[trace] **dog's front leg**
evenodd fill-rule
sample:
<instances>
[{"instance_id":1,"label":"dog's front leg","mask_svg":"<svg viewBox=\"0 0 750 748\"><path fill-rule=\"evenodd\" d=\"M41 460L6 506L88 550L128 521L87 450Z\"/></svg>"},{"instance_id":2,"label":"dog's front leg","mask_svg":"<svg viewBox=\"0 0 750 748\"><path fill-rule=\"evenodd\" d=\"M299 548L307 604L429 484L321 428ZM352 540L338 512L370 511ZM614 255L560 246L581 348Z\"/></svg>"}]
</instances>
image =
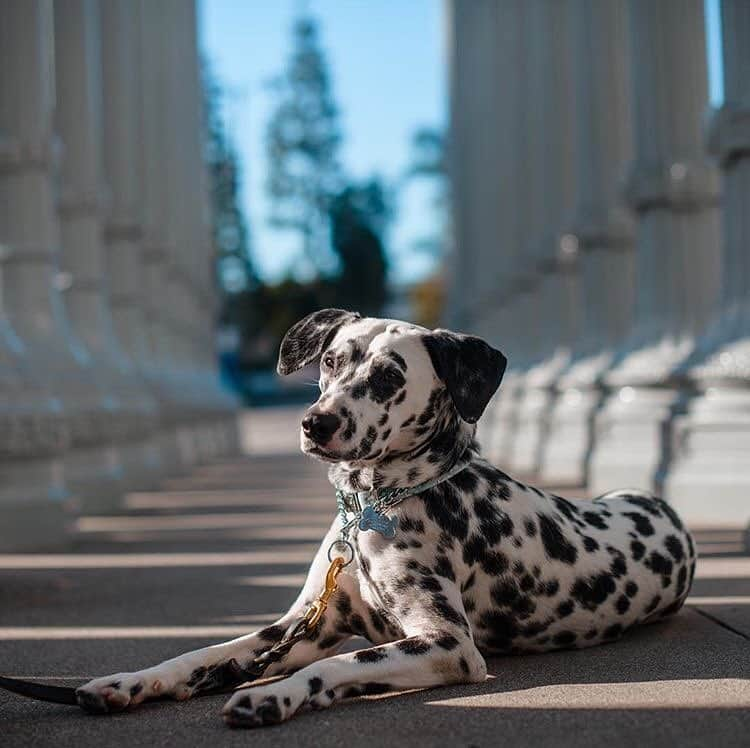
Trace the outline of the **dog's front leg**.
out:
<instances>
[{"instance_id":1,"label":"dog's front leg","mask_svg":"<svg viewBox=\"0 0 750 748\"><path fill-rule=\"evenodd\" d=\"M428 600L421 612L413 607L408 621L401 621L407 638L355 652L342 654L311 664L284 680L237 691L226 704L223 712L226 723L234 727L251 727L275 723L288 719L305 706L317 709L327 708L339 699L394 690L432 687L454 683L483 681L486 676L486 664L474 643L465 620L458 590L454 595L440 596L441 611L450 610L454 614L453 621L442 619L436 613L434 601Z\"/></svg>"},{"instance_id":2,"label":"dog's front leg","mask_svg":"<svg viewBox=\"0 0 750 748\"><path fill-rule=\"evenodd\" d=\"M321 592L329 563L327 557L329 545L338 534L338 520L335 520L314 559L302 591L287 613L272 625L257 632L223 643L190 652L137 672L125 672L95 679L76 690L79 704L88 711L103 713L123 710L149 699L164 697L182 700L201 693L239 685L243 680L235 663L241 668L247 667L253 660L280 640L290 624L299 619L310 603ZM295 644L282 661L269 666L266 675L294 671L334 652L349 635L336 608L331 606L312 637ZM338 578L340 590L356 601L360 597L355 580L344 571Z\"/></svg>"}]
</instances>

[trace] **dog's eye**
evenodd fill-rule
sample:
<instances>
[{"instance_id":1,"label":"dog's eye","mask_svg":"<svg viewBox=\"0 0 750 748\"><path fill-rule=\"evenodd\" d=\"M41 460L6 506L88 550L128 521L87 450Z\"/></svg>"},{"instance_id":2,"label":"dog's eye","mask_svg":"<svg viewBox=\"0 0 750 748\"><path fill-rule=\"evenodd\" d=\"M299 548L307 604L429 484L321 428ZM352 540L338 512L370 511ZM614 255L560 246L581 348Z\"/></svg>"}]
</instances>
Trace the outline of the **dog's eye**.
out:
<instances>
[{"instance_id":1,"label":"dog's eye","mask_svg":"<svg viewBox=\"0 0 750 748\"><path fill-rule=\"evenodd\" d=\"M329 370L333 370L335 363L335 357L331 354L327 354L323 359L323 364L325 368Z\"/></svg>"}]
</instances>

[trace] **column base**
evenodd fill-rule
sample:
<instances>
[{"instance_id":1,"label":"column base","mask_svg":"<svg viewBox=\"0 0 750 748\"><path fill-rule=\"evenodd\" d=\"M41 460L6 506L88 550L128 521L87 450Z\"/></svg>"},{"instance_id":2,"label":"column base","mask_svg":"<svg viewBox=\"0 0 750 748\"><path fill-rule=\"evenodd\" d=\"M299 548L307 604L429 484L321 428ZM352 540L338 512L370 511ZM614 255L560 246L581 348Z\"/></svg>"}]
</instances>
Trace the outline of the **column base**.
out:
<instances>
[{"instance_id":1,"label":"column base","mask_svg":"<svg viewBox=\"0 0 750 748\"><path fill-rule=\"evenodd\" d=\"M750 405L750 388L711 387L690 401L685 413L676 417L672 425L673 458L664 480L664 495L688 523L706 525L746 527L750 521Z\"/></svg>"},{"instance_id":2,"label":"column base","mask_svg":"<svg viewBox=\"0 0 750 748\"><path fill-rule=\"evenodd\" d=\"M675 389L640 386L626 386L613 391L606 399L596 418L588 486L591 493L595 496L617 488L633 488L650 491L654 489L657 472L663 460L664 434L664 425L671 418L671 408L677 398L678 393Z\"/></svg>"},{"instance_id":3,"label":"column base","mask_svg":"<svg viewBox=\"0 0 750 748\"><path fill-rule=\"evenodd\" d=\"M60 457L4 461L0 470L0 553L36 551L58 551L67 548L71 542L70 526L74 516L69 495L65 487L63 466Z\"/></svg>"},{"instance_id":4,"label":"column base","mask_svg":"<svg viewBox=\"0 0 750 748\"><path fill-rule=\"evenodd\" d=\"M123 483L125 491L134 490L143 490L155 488L163 474L163 469L158 440L156 434L152 434L139 441L135 441L119 444L118 449L122 470Z\"/></svg>"},{"instance_id":5,"label":"column base","mask_svg":"<svg viewBox=\"0 0 750 748\"><path fill-rule=\"evenodd\" d=\"M602 392L598 389L582 389L568 389L560 394L553 406L549 419L548 431L541 455L539 472L540 480L547 485L566 486L582 486L587 483L588 461L591 445L594 417L602 401Z\"/></svg>"},{"instance_id":6,"label":"column base","mask_svg":"<svg viewBox=\"0 0 750 748\"><path fill-rule=\"evenodd\" d=\"M66 483L75 499L80 512L86 514L101 514L117 510L120 506L125 487L122 463L117 449L113 447L88 447L82 446L73 449L64 456L64 470Z\"/></svg>"}]
</instances>

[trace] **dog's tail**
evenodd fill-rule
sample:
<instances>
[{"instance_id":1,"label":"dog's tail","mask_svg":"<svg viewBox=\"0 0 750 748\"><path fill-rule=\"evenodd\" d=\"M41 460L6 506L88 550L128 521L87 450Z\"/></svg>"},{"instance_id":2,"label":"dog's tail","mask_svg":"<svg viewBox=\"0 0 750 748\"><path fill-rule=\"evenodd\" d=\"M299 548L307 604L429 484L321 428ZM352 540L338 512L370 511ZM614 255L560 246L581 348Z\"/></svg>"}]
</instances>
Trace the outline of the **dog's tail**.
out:
<instances>
[{"instance_id":1,"label":"dog's tail","mask_svg":"<svg viewBox=\"0 0 750 748\"><path fill-rule=\"evenodd\" d=\"M20 695L26 697L42 701L74 706L78 705L75 688L58 686L52 686L19 679L0 676L0 688Z\"/></svg>"}]
</instances>

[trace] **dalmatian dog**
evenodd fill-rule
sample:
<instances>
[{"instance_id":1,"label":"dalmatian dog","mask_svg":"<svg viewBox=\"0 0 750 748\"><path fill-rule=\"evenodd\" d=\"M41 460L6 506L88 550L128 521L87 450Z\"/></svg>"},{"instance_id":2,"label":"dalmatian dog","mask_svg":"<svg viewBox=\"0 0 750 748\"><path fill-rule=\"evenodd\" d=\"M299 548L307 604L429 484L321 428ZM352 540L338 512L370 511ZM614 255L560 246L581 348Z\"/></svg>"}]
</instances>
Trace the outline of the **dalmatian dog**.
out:
<instances>
[{"instance_id":1,"label":"dalmatian dog","mask_svg":"<svg viewBox=\"0 0 750 748\"><path fill-rule=\"evenodd\" d=\"M484 656L587 647L615 641L634 626L663 619L679 611L689 593L696 557L693 540L670 505L641 491L617 491L590 501L571 501L518 482L480 457L474 426L501 382L507 359L478 337L386 319L366 318L348 311L326 308L303 319L291 328L281 344L278 372L285 375L319 360L321 396L301 420L301 446L304 453L331 464L329 479L340 491L353 492L434 483L387 511L397 529L393 538L356 528L351 538L355 560L339 575L339 586L325 615L310 637L299 642L266 674L289 676L235 691L222 710L225 721L233 727L252 727L285 721L305 708L322 709L350 696L482 681L487 677ZM318 551L298 599L277 623L256 633L180 656L145 670L99 678L78 689L78 702L89 711L112 712L163 696L181 700L218 687L234 685L233 663L243 665L270 648L321 591L328 566L327 550L340 531L342 520L337 517ZM354 635L366 637L373 646L353 652L337 652Z\"/></svg>"}]
</instances>

